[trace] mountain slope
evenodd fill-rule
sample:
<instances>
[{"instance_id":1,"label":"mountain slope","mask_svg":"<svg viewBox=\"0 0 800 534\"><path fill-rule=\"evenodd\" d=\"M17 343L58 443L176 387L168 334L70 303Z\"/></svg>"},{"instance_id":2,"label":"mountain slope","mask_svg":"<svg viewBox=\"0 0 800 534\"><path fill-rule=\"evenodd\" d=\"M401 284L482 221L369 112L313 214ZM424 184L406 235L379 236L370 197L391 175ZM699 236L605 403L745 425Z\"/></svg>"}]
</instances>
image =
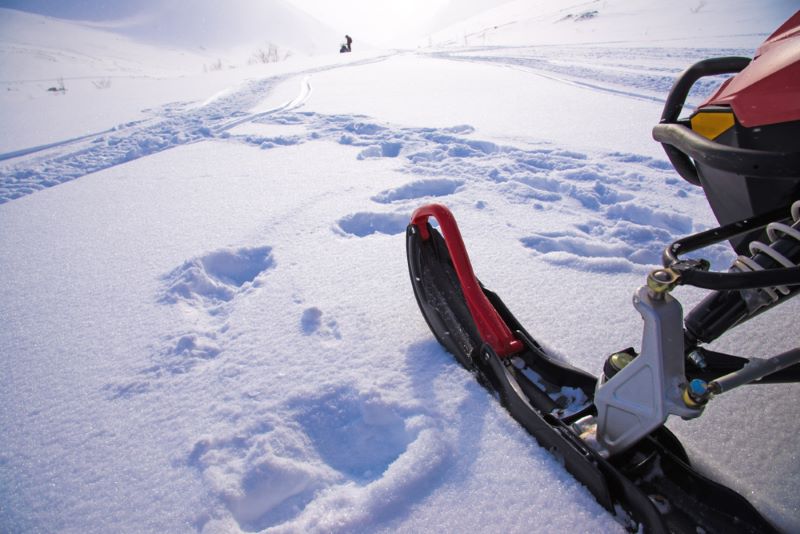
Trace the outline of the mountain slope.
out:
<instances>
[{"instance_id":1,"label":"mountain slope","mask_svg":"<svg viewBox=\"0 0 800 534\"><path fill-rule=\"evenodd\" d=\"M99 0L88 0L80 3L24 2L6 2L0 5L53 17L72 20L87 26L102 29L145 42L194 50L227 50L267 43L271 43L297 53L308 54L326 53L335 50L341 36L335 31L285 0L231 0L221 4L213 0L138 0L134 2L110 3Z\"/></svg>"},{"instance_id":2,"label":"mountain slope","mask_svg":"<svg viewBox=\"0 0 800 534\"><path fill-rule=\"evenodd\" d=\"M677 0L666 6L643 0L563 0L556 2L545 0L513 0L501 3L432 33L423 44L445 45L518 45L620 42L643 44L664 41L687 46L703 46L741 43L741 36L753 35L753 46L757 45L766 28L776 28L799 8L795 0L772 0L765 2L741 2L731 3L724 0Z\"/></svg>"},{"instance_id":3,"label":"mountain slope","mask_svg":"<svg viewBox=\"0 0 800 534\"><path fill-rule=\"evenodd\" d=\"M152 7L143 10L133 18L113 24L115 31L144 40L163 44L216 49L227 49L268 42L305 54L326 53L337 50L336 46L341 38L335 31L284 0L227 0L223 6L216 0L172 0L165 2L155 2Z\"/></svg>"}]
</instances>

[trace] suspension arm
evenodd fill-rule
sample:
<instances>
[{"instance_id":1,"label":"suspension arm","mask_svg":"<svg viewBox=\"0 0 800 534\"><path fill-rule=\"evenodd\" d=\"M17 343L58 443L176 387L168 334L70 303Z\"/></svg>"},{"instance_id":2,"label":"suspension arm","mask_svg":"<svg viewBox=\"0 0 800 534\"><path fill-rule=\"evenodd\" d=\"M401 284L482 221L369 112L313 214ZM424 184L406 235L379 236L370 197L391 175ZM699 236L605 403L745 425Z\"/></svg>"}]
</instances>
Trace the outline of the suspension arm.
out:
<instances>
[{"instance_id":1,"label":"suspension arm","mask_svg":"<svg viewBox=\"0 0 800 534\"><path fill-rule=\"evenodd\" d=\"M698 347L691 351L689 359L691 365L686 371L687 379L699 379L707 382L711 382L726 375L739 371L749 363L750 359L745 357L712 351L706 348ZM750 382L754 384L767 384L800 382L800 363L796 363Z\"/></svg>"},{"instance_id":2,"label":"suspension arm","mask_svg":"<svg viewBox=\"0 0 800 534\"><path fill-rule=\"evenodd\" d=\"M786 206L757 216L739 221L717 228L691 235L671 243L662 253L662 262L664 266L679 273L678 283L712 290L736 290L760 288L782 285L789 286L800 285L800 266L749 272L708 272L696 262L686 262L681 260L679 256L731 238L749 231L767 226L771 222L784 218L790 208Z\"/></svg>"},{"instance_id":3,"label":"suspension arm","mask_svg":"<svg viewBox=\"0 0 800 534\"><path fill-rule=\"evenodd\" d=\"M741 369L714 380L707 385L711 393L718 394L728 391L736 387L750 383L787 368L799 362L800 362L800 348L796 348L773 357L766 359L753 358Z\"/></svg>"}]
</instances>

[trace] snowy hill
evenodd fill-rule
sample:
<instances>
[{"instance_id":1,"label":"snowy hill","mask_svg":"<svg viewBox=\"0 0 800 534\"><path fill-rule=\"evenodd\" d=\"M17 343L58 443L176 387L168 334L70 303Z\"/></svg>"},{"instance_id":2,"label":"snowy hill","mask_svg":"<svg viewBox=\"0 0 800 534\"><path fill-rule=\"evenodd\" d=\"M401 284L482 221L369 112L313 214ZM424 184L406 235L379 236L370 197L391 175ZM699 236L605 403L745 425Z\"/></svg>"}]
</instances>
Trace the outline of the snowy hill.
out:
<instances>
[{"instance_id":1,"label":"snowy hill","mask_svg":"<svg viewBox=\"0 0 800 534\"><path fill-rule=\"evenodd\" d=\"M149 45L119 34L101 30L85 24L7 9L0 8L0 69L3 83L9 84L43 80L54 81L59 78L95 77L100 78L108 76L178 75L202 71L203 65L211 62L213 56L202 54L200 50L191 51Z\"/></svg>"},{"instance_id":2,"label":"snowy hill","mask_svg":"<svg viewBox=\"0 0 800 534\"><path fill-rule=\"evenodd\" d=\"M336 54L341 38L327 27L290 5L279 0L257 3L256 10L248 0L227 3L223 11L216 2L192 2L192 10L180 1L104 4L103 21L75 21L0 8L0 82L2 86L0 118L7 127L0 130L0 154L81 136L149 118L153 109L178 100L206 99L215 93L255 75L272 63L271 71L301 68L315 62L309 56L318 53ZM99 3L75 3L67 13L73 18L88 18ZM58 13L58 5L46 3L42 7ZM44 124L48 126L31 128L29 124Z\"/></svg>"},{"instance_id":3,"label":"snowy hill","mask_svg":"<svg viewBox=\"0 0 800 534\"><path fill-rule=\"evenodd\" d=\"M114 31L152 42L185 47L200 47L213 50L240 49L269 42L292 52L310 55L334 51L342 36L329 27L318 21L285 0L227 0L223 9L216 0L169 0L142 4L146 7L132 18L113 23Z\"/></svg>"},{"instance_id":4,"label":"snowy hill","mask_svg":"<svg viewBox=\"0 0 800 534\"><path fill-rule=\"evenodd\" d=\"M212 0L138 0L131 2L108 2L101 0L58 3L27 0L23 2L3 2L3 6L75 21L143 41L195 50L211 50L216 52L271 43L295 53L312 54L329 51L334 48L341 36L327 26L285 0L232 0L225 2L224 9L219 3Z\"/></svg>"},{"instance_id":5,"label":"snowy hill","mask_svg":"<svg viewBox=\"0 0 800 534\"><path fill-rule=\"evenodd\" d=\"M70 10L71 21L0 8L0 430L0 532L321 532L624 532L624 528L464 370L437 344L419 313L409 281L405 255L405 229L412 211L424 202L445 202L457 215L478 276L501 296L528 330L555 354L596 375L608 353L641 343L642 322L630 300L670 240L717 225L701 191L678 177L650 135L675 75L698 59L747 54L797 8L795 2L650 2L623 0L582 3L474 2L468 18L426 40L421 50L307 54L327 48L324 30L284 2L263 2L251 21L237 15L244 2L225 2L231 12L210 17L203 2L136 2L117 12L98 0L98 17ZM784 532L800 532L800 468L794 446L800 385L740 388L713 400L701 419L668 421L697 466L744 495ZM710 348L763 357L797 345L797 298L746 323ZM246 64L254 44L270 41L297 52L281 62ZM719 245L706 254L717 269L727 269L733 253ZM274 16L286 39L261 35L259 22ZM682 287L673 293L688 310L702 292ZM240 50L220 70L211 64L242 43ZM696 104L717 81L701 84L690 100Z\"/></svg>"},{"instance_id":6,"label":"snowy hill","mask_svg":"<svg viewBox=\"0 0 800 534\"><path fill-rule=\"evenodd\" d=\"M114 4L91 2L71 4L33 3L26 8L68 14L72 20L54 18L0 7L0 70L3 82L22 82L47 78L74 78L90 76L172 76L198 73L203 70L226 69L250 64L281 61L297 53L304 56L335 52L342 37L325 25L283 0L236 0L228 2L222 10L218 2L173 0L166 2L142 0L138 2ZM87 20L92 16L102 15L101 20Z\"/></svg>"},{"instance_id":7,"label":"snowy hill","mask_svg":"<svg viewBox=\"0 0 800 534\"><path fill-rule=\"evenodd\" d=\"M770 0L766 2L730 2L723 0L676 0L665 6L646 0L566 0L555 2L544 0L511 0L503 2L473 0L466 11L459 11L460 2L452 2L438 22L440 28L422 41L421 45L532 45L594 43L635 43L640 46L645 44L666 41L672 46L729 46L749 39L756 45L763 28L777 28L785 19L785 14L797 8L796 0ZM459 13L471 15L459 19Z\"/></svg>"}]
</instances>

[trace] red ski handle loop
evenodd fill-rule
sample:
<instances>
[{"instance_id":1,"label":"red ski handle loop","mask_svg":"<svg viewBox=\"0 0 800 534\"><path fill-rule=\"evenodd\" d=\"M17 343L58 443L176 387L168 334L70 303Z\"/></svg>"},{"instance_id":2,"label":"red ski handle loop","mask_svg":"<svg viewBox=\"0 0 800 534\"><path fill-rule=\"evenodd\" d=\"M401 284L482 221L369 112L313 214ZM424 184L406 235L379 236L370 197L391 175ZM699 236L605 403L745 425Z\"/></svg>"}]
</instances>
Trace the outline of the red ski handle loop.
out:
<instances>
[{"instance_id":1,"label":"red ski handle loop","mask_svg":"<svg viewBox=\"0 0 800 534\"><path fill-rule=\"evenodd\" d=\"M412 215L411 222L417 229L422 240L427 241L430 237L427 224L429 217L433 217L438 221L443 233L446 245L462 289L468 308L483 341L489 344L498 356L504 357L521 351L524 347L521 341L517 340L497 312L484 293L474 273L460 232L454 217L450 210L442 204L429 204L416 209Z\"/></svg>"}]
</instances>

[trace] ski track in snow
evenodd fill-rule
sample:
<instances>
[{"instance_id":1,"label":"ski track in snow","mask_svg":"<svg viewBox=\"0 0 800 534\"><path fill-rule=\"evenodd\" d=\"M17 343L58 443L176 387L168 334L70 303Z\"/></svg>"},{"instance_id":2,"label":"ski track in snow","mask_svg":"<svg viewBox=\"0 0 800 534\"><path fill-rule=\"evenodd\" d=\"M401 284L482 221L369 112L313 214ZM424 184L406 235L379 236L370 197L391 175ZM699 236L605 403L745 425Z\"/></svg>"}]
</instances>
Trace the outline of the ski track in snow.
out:
<instances>
[{"instance_id":1,"label":"ski track in snow","mask_svg":"<svg viewBox=\"0 0 800 534\"><path fill-rule=\"evenodd\" d=\"M342 239L368 239L376 234L398 235L405 231L411 211L421 203L471 191L470 199L499 194L505 201L542 212L574 213L581 223L565 228L522 236L519 244L541 259L553 264L605 273L646 271L659 260L662 244L695 228L691 218L661 205L643 203L642 190L684 196L701 194L676 179L666 161L628 153L590 155L545 144L519 148L474 138L474 129L466 124L446 128L402 127L355 115L327 115L300 110L313 89L307 76L296 99L281 107L255 114L241 111L252 107L278 79L260 80L198 109L179 103L160 110L162 120L127 126L123 131L95 137L87 146L67 141L59 154L46 154L3 168L0 203L178 145L210 139L268 150L308 143L330 142L358 148L357 161L391 157L410 181L389 189L376 190L362 211L342 214L330 227ZM425 493L450 456L454 438L425 409L395 405L375 393L343 385L318 391L314 398L290 399L225 431L198 436L184 460L199 475L220 508L200 513L192 523L199 530L236 526L249 532L276 526L291 531L352 531L380 517L390 518L412 504L403 501ZM259 292L274 271L284 268L277 259L281 252L261 242L244 247L200 252L163 276L158 303L177 309L186 322L181 330L166 333L152 351L152 363L136 375L107 384L104 392L110 401L121 402L165 388L172 378L200 371L224 374L224 368L206 364L225 358L226 345L233 340L232 314L242 299ZM296 329L311 341L341 342L344 338L334 317L296 298ZM235 127L247 123L269 126L270 133L290 125L291 135L237 134ZM342 515L304 511L343 509ZM476 200L475 208L486 208L487 200Z\"/></svg>"},{"instance_id":2,"label":"ski track in snow","mask_svg":"<svg viewBox=\"0 0 800 534\"><path fill-rule=\"evenodd\" d=\"M277 112L300 108L311 94L310 74L339 67L325 66L304 72L266 78L247 82L241 88L198 107L189 102L178 102L167 104L158 109L147 109L142 112L154 113L157 118L126 123L105 131L0 155L0 176L0 204L99 171L175 147L224 135L226 131L236 126ZM277 85L293 77L302 77L301 88L297 98L276 108L257 113L244 111L254 107ZM385 57L376 57L346 64L352 66L382 61ZM13 160L26 156L26 160L19 162Z\"/></svg>"},{"instance_id":3,"label":"ski track in snow","mask_svg":"<svg viewBox=\"0 0 800 534\"><path fill-rule=\"evenodd\" d=\"M155 118L126 123L104 131L45 145L18 150L0 155L0 204L83 176L174 147L213 138L225 137L233 127L301 108L312 92L310 78L314 73L341 67L325 66L304 72L250 81L237 90L199 106L186 102L174 102L153 110L142 110L154 114ZM752 51L733 49L675 49L665 58L663 48L636 48L635 53L625 48L581 46L537 47L471 47L464 50L431 52L430 57L455 61L477 62L523 69L562 82L580 85L590 89L661 102L674 81L676 73L692 62L709 57L737 55L748 56ZM274 87L292 77L301 77L301 88L296 98L278 107L258 113L244 111L253 107ZM380 145L372 145L360 157L397 157L403 144L388 140ZM259 142L264 149L275 145L296 144L300 139L290 136L260 139L250 137L249 143ZM705 78L696 84L689 97L690 103L719 83L719 79ZM347 64L348 67L382 61L391 56L381 56ZM360 136L369 132L351 132ZM666 162L662 162L666 170L671 169Z\"/></svg>"},{"instance_id":4,"label":"ski track in snow","mask_svg":"<svg viewBox=\"0 0 800 534\"><path fill-rule=\"evenodd\" d=\"M743 49L695 48L673 48L666 56L663 48L638 47L634 50L624 47L595 47L579 45L573 46L560 45L556 46L482 47L469 47L464 50L431 52L430 56L441 59L492 64L534 72L547 78L584 87L593 90L663 103L676 78L677 73L695 62L712 57L737 56L752 57L752 51ZM699 80L694 86L686 101L691 104L699 104L701 96L716 88L724 77L709 77Z\"/></svg>"}]
</instances>

